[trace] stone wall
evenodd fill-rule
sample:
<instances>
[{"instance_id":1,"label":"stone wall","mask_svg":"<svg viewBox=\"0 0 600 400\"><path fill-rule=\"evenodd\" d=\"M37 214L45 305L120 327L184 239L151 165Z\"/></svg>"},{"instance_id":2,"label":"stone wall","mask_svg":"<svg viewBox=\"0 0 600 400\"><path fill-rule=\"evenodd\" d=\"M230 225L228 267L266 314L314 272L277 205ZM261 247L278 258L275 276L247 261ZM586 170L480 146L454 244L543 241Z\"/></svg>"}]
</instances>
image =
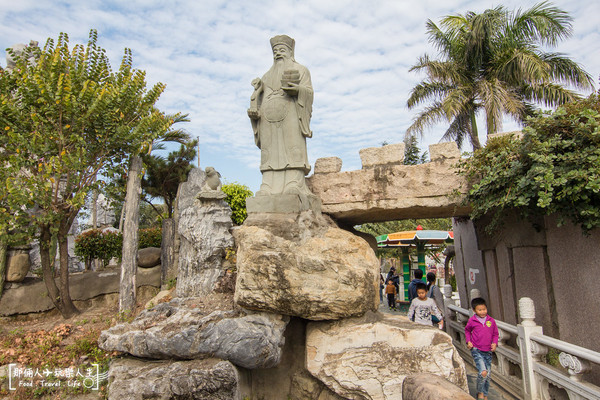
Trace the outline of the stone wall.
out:
<instances>
[{"instance_id":1,"label":"stone wall","mask_svg":"<svg viewBox=\"0 0 600 400\"><path fill-rule=\"evenodd\" d=\"M71 298L77 306L81 305L85 306L89 303L112 304L117 305L120 280L120 269L108 269L101 271L92 271L69 274L69 284ZM0 316L6 316L50 311L54 306L47 294L47 290L43 281L38 278L26 278L23 282L7 284L0 300ZM146 298L150 298L156 294L160 287L160 266L152 268L139 268L136 277L138 289L138 297L141 301Z\"/></svg>"},{"instance_id":2,"label":"stone wall","mask_svg":"<svg viewBox=\"0 0 600 400\"><path fill-rule=\"evenodd\" d=\"M322 199L322 212L331 216L337 221L346 225L412 218L438 218L454 216L468 215L470 209L460 205L460 198L451 194L463 186L463 179L456 174L453 167L460 158L459 149L454 142L429 145L430 162L418 165L403 165L404 143L360 150L362 169L354 171L341 171L342 161L336 157L321 158L316 161L313 175L306 179L313 193Z\"/></svg>"}]
</instances>

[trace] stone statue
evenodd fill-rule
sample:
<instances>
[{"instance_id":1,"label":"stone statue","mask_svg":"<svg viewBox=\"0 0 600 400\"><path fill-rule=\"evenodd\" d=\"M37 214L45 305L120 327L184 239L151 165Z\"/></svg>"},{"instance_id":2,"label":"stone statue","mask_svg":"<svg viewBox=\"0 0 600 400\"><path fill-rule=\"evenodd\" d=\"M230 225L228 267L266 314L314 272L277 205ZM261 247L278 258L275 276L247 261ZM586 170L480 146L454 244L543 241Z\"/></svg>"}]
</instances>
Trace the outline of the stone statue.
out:
<instances>
[{"instance_id":1,"label":"stone statue","mask_svg":"<svg viewBox=\"0 0 600 400\"><path fill-rule=\"evenodd\" d=\"M220 173L210 166L205 169L206 179L204 183L198 196L199 199L203 200L218 199L216 200L224 199L226 195L221 189L222 183L221 185L220 177L221 177Z\"/></svg>"},{"instance_id":2,"label":"stone statue","mask_svg":"<svg viewBox=\"0 0 600 400\"><path fill-rule=\"evenodd\" d=\"M306 138L313 136L309 125L312 112L313 92L309 70L295 61L294 56L295 40L285 35L279 35L270 39L274 61L273 65L261 79L257 78L252 81L253 91L248 112L252 125L256 144L261 150L261 162L262 184L256 196L287 194L297 195L305 197L311 194L305 183L305 177L310 171L306 146Z\"/></svg>"}]
</instances>

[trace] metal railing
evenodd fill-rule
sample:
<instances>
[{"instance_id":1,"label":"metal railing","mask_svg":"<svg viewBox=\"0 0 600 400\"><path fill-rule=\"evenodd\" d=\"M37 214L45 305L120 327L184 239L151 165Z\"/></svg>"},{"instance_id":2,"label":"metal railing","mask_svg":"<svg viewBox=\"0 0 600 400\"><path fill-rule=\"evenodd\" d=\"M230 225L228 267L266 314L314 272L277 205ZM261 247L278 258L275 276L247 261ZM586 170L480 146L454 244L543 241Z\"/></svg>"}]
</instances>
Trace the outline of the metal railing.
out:
<instances>
[{"instance_id":1,"label":"metal railing","mask_svg":"<svg viewBox=\"0 0 600 400\"><path fill-rule=\"evenodd\" d=\"M600 367L600 353L544 335L542 327L535 324L535 306L530 298L521 298L518 305L520 322L517 326L496 320L499 331L499 344L495 353L491 377L494 382L517 398L529 400L546 400L561 398L572 400L595 399L600 400L600 387L586 381L585 374L591 370L593 363ZM444 285L444 294L446 329L452 338L456 348L466 361L472 364L472 359L465 342L464 329L466 323L473 313L456 305L453 299L451 285ZM473 290L470 298L479 297L478 291Z\"/></svg>"}]
</instances>

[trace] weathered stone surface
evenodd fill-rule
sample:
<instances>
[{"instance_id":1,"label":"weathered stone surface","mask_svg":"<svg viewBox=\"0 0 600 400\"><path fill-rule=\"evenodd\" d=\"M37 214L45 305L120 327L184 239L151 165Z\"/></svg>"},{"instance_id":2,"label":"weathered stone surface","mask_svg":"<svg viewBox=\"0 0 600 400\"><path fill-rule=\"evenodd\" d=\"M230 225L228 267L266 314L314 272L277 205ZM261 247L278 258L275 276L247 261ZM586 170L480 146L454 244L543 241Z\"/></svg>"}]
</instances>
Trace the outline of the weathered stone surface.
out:
<instances>
[{"instance_id":1,"label":"weathered stone surface","mask_svg":"<svg viewBox=\"0 0 600 400\"><path fill-rule=\"evenodd\" d=\"M237 277L235 295L235 302L242 307L301 317L312 320L336 319L359 315L376 308L378 304L377 292L379 264L374 252L364 240L348 232L330 225L324 217L307 212L299 215L265 215L248 220L234 232L238 246L237 257Z\"/></svg>"},{"instance_id":2,"label":"weathered stone surface","mask_svg":"<svg viewBox=\"0 0 600 400\"><path fill-rule=\"evenodd\" d=\"M22 283L8 284L0 299L0 316L7 316L17 314L24 314L52 310L54 306L47 294L47 288L41 279L26 278ZM87 301L101 296L119 293L120 275L118 268L101 271L89 271L70 274L69 278L71 299L75 301ZM160 267L143 269L138 267L136 278L136 283L138 290L142 287L155 288L160 288ZM58 277L56 280L58 286Z\"/></svg>"},{"instance_id":3,"label":"weathered stone surface","mask_svg":"<svg viewBox=\"0 0 600 400\"><path fill-rule=\"evenodd\" d=\"M310 322L307 327L306 348L306 365L309 372L340 396L351 399L402 399L402 382L406 376L425 372L439 375L466 390L467 384L464 363L453 346L450 336L436 328L417 325L409 321L406 317L371 312L362 317L330 322Z\"/></svg>"},{"instance_id":4,"label":"weathered stone surface","mask_svg":"<svg viewBox=\"0 0 600 400\"><path fill-rule=\"evenodd\" d=\"M405 147L405 143L399 143L397 144L391 144L379 147L372 147L359 150L359 154L361 159L363 169L373 167L377 165L396 164L402 164L404 159Z\"/></svg>"},{"instance_id":5,"label":"weathered stone surface","mask_svg":"<svg viewBox=\"0 0 600 400\"><path fill-rule=\"evenodd\" d=\"M138 357L154 359L199 359L213 356L231 361L235 364L247 368L269 368L275 366L279 361L284 340L283 335L288 319L279 315L263 313L255 313L242 310L205 310L198 306L203 300L199 298L177 298L168 303L162 303L149 310L145 310L131 323L119 324L101 333L98 346L108 351L122 351Z\"/></svg>"},{"instance_id":6,"label":"weathered stone surface","mask_svg":"<svg viewBox=\"0 0 600 400\"><path fill-rule=\"evenodd\" d=\"M229 400L239 398L238 391L238 374L236 368L230 362L213 358L203 360L148 362L125 358L112 361L109 368L109 399L113 400L172 399Z\"/></svg>"},{"instance_id":7,"label":"weathered stone surface","mask_svg":"<svg viewBox=\"0 0 600 400\"><path fill-rule=\"evenodd\" d=\"M6 282L22 282L27 275L30 269L31 264L28 252L28 250L24 249L23 250L17 249L11 249L7 252L6 265Z\"/></svg>"},{"instance_id":8,"label":"weathered stone surface","mask_svg":"<svg viewBox=\"0 0 600 400\"><path fill-rule=\"evenodd\" d=\"M139 249L137 253L137 265L142 268L150 268L159 265L161 261L161 249L154 247L149 247L147 248Z\"/></svg>"},{"instance_id":9,"label":"weathered stone surface","mask_svg":"<svg viewBox=\"0 0 600 400\"><path fill-rule=\"evenodd\" d=\"M329 157L325 158L320 158L316 160L314 169L314 173L333 173L340 172L342 167L342 160L338 157Z\"/></svg>"},{"instance_id":10,"label":"weathered stone surface","mask_svg":"<svg viewBox=\"0 0 600 400\"><path fill-rule=\"evenodd\" d=\"M442 399L463 400L472 400L473 397L459 387L440 376L429 373L417 374L406 377L403 382L402 400L438 400Z\"/></svg>"},{"instance_id":11,"label":"weathered stone surface","mask_svg":"<svg viewBox=\"0 0 600 400\"><path fill-rule=\"evenodd\" d=\"M321 210L339 222L351 226L367 222L373 222L412 218L443 218L468 215L471 207L462 205L462 198L453 194L458 190L464 190L465 186L464 179L456 174L454 166L458 160L455 156L458 151L455 144L444 144L433 146L434 161L419 165L385 164L381 161L370 163L359 170L334 173L316 173L306 179L311 191L321 199L322 205ZM388 145L378 149L384 149L393 145ZM453 146L452 150L444 149Z\"/></svg>"},{"instance_id":12,"label":"weathered stone surface","mask_svg":"<svg viewBox=\"0 0 600 400\"><path fill-rule=\"evenodd\" d=\"M178 224L178 231L180 238L177 296L182 297L198 296L212 291L216 282L225 273L224 261L227 248L234 246L233 238L229 231L233 225L231 219L231 208L222 200L201 200L197 198L205 182L206 175L202 170L192 169L186 183L182 184L178 204L179 213Z\"/></svg>"},{"instance_id":13,"label":"weathered stone surface","mask_svg":"<svg viewBox=\"0 0 600 400\"><path fill-rule=\"evenodd\" d=\"M453 159L458 160L460 157L460 151L456 143L457 142L445 142L429 145L429 156L431 161L438 161L446 159Z\"/></svg>"}]
</instances>

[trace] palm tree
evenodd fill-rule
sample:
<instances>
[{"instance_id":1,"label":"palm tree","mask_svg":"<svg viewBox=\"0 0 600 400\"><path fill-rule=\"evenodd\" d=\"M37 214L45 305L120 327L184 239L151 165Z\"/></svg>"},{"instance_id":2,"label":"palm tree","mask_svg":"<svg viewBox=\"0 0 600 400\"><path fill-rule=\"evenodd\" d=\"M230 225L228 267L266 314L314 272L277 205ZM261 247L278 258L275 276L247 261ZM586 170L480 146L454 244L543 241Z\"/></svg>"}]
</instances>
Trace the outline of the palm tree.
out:
<instances>
[{"instance_id":1,"label":"palm tree","mask_svg":"<svg viewBox=\"0 0 600 400\"><path fill-rule=\"evenodd\" d=\"M412 109L423 103L429 102L428 106L418 114L406 132L407 136L422 134L425 128L447 119L451 123L441 140L455 140L460 147L465 138L470 141L474 149L480 148L476 118L479 111L485 114L487 134L498 132L501 127L503 114L508 114L517 121L521 122L536 109L535 105L541 103L548 107L555 107L578 98L578 94L562 85L571 85L579 89L593 89L593 79L577 63L558 53L544 52L540 46L553 46L572 34L571 17L565 12L544 1L528 10L511 12L500 6L487 10L480 14L471 12L444 17L439 27L429 19L426 24L429 40L440 51L440 60L433 60L427 55L420 57L410 71L425 71L428 77L414 87L407 102L408 108Z\"/></svg>"}]
</instances>

